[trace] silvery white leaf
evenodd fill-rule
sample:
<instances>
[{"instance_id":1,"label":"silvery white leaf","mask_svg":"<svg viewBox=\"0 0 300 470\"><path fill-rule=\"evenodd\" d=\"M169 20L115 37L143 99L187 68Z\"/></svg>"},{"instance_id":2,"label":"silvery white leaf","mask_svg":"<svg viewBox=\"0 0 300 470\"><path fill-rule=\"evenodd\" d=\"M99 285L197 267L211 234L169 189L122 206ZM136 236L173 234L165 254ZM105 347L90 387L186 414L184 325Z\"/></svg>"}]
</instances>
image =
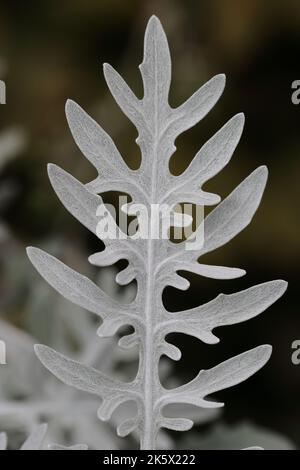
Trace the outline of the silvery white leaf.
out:
<instances>
[{"instance_id":1,"label":"silvery white leaf","mask_svg":"<svg viewBox=\"0 0 300 470\"><path fill-rule=\"evenodd\" d=\"M211 369L205 370L201 370L195 379L188 383L170 391L166 391L161 400L160 408L169 403L189 403L198 406L209 408L219 407L224 405L223 403L210 400L205 400L206 395L228 388L245 380L251 376L264 366L271 356L272 347L268 345L262 345L241 354L223 362Z\"/></svg>"},{"instance_id":2,"label":"silvery white leaf","mask_svg":"<svg viewBox=\"0 0 300 470\"><path fill-rule=\"evenodd\" d=\"M166 335L172 332L185 333L196 337L209 344L213 344L219 342L219 338L212 333L212 330L217 327L239 323L254 317L262 312L282 296L287 287L287 283L282 280L276 280L267 282L233 294L220 294L213 300L202 306L180 312L173 313L165 312L165 321L161 326L158 341L163 339Z\"/></svg>"},{"instance_id":3,"label":"silvery white leaf","mask_svg":"<svg viewBox=\"0 0 300 470\"><path fill-rule=\"evenodd\" d=\"M160 358L165 355L174 360L180 360L181 350L165 340L166 335L176 331L195 336L205 342L213 343L219 340L212 332L215 327L241 322L258 315L282 295L286 287L285 281L274 281L234 294L220 296L199 308L171 314L164 306L162 296L165 287L170 286L183 290L189 288L189 283L179 272L184 271L215 279L233 279L245 274L244 269L203 264L198 259L203 255L226 244L250 223L259 205L267 179L267 169L263 166L256 169L222 202L205 218L196 231L183 243L173 243L168 239L153 236L154 218L151 210L153 204L158 205L168 201L172 210L179 202L191 202L204 205L217 204L220 196L202 191L201 186L223 168L230 159L240 138L244 122L243 114L236 115L200 149L194 160L182 174L176 177L170 172L169 161L176 149L175 142L179 135L201 120L217 102L224 89L225 76L221 74L213 77L180 106L174 109L169 105L168 98L171 79L171 59L166 35L158 18L154 16L149 20L145 33L143 61L140 68L144 89L144 98L138 99L120 74L110 65L104 64L104 76L112 94L122 110L135 126L138 133L137 143L141 150L142 158L140 167L133 171L128 168L113 141L100 126L72 101L67 102L66 112L71 131L78 146L100 174L96 179L84 185L63 170L53 165L49 166L49 175L52 185L60 200L71 214L104 242L106 249L90 256L88 261L97 266L108 266L121 259L127 260L129 265L115 276L118 284L125 285L135 280L137 284L136 298L127 304L117 303L88 279L46 253L33 248L29 248L29 257L42 276L64 297L100 316L104 320L98 331L99 337L112 336L121 326L130 325L135 331L121 337L119 344L122 348L139 348L139 363L137 375L131 382L120 381L78 361L74 361L46 346L36 346L36 352L40 360L54 375L67 384L99 396L103 400L97 416L106 421L121 404L131 401L135 402L135 409L130 416L125 416L118 426L118 435L139 434L142 449L154 449L160 429L187 430L194 424L191 416L163 414L165 406L176 403L201 407L218 407L223 404L205 399L210 394L242 382L261 368L271 356L271 346L263 345L232 358L208 370L202 370L195 379L184 385L169 390L162 386L159 376ZM127 236L107 210L98 193L115 190L127 192L133 201L122 206L123 213L136 216L138 222L135 234ZM97 217L99 210L106 214L109 227L107 236ZM175 227L186 227L189 219L173 216ZM145 211L136 210L135 203L142 204ZM144 237L145 221L151 232ZM159 221L164 221L165 216L159 213Z\"/></svg>"}]
</instances>

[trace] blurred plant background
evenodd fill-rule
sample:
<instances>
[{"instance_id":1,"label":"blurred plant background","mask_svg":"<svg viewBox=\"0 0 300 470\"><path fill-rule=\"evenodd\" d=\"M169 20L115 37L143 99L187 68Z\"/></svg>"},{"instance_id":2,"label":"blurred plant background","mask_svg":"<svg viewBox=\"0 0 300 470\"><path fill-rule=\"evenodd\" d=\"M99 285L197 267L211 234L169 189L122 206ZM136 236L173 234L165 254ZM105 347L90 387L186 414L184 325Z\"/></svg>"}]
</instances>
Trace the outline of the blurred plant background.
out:
<instances>
[{"instance_id":1,"label":"blurred plant background","mask_svg":"<svg viewBox=\"0 0 300 470\"><path fill-rule=\"evenodd\" d=\"M227 85L220 101L205 119L178 139L176 152L171 162L172 172L179 173L186 167L202 144L234 114L243 110L247 118L244 134L231 162L209 185L208 189L225 196L258 165L267 164L270 175L263 201L250 227L226 246L207 256L212 263L245 268L248 276L233 281L216 281L190 276L191 287L186 293L170 288L165 292L165 302L171 310L194 307L211 299L221 292L231 293L264 281L281 278L290 282L285 296L261 316L246 323L222 329L220 344L212 348L194 339L177 335L174 339L183 351L183 359L177 364L165 363L163 367L164 380L183 382L190 379L202 368L208 368L227 358L260 344L269 343L275 347L272 358L263 370L244 384L218 395L227 404L220 416L200 416L196 428L179 438L174 433L163 437L166 446L179 439L176 445L188 448L239 448L251 445L264 445L268 448L300 447L300 367L291 363L292 341L300 338L300 323L296 301L299 259L299 202L300 146L299 130L300 108L291 103L291 82L300 78L300 4L298 0L185 0L148 1L94 0L72 0L45 2L0 1L0 79L5 80L7 88L7 104L0 107L0 152L1 258L0 298L1 310L0 339L7 340L7 365L0 367L0 429L10 432L10 445L17 447L37 422L48 421L50 436L62 444L86 442L93 447L113 448L135 445L131 442L122 443L114 436L109 424L103 424L94 417L98 402L94 399L89 400L61 385L42 368L32 352L32 342L42 342L86 359L101 368L114 368L127 377L134 374L134 360L130 357L128 366L115 343L100 344L96 337L93 317L61 299L38 275L27 260L24 247L31 244L45 248L81 273L88 273L113 295L128 298L134 294L134 286L126 291L116 286L110 270L95 271L88 265L87 258L100 243L66 212L55 196L47 177L46 164L50 161L61 166L83 182L93 179L93 169L77 148L68 129L64 113L66 98L72 98L97 120L114 139L129 165L134 168L139 164L139 150L135 143L136 131L118 108L105 85L101 64L107 61L116 67L139 95L143 92L137 66L141 61L143 32L149 16L154 13L161 19L168 36L173 62L171 104L177 105L214 74L226 73ZM106 194L105 201L116 201L116 194Z\"/></svg>"}]
</instances>

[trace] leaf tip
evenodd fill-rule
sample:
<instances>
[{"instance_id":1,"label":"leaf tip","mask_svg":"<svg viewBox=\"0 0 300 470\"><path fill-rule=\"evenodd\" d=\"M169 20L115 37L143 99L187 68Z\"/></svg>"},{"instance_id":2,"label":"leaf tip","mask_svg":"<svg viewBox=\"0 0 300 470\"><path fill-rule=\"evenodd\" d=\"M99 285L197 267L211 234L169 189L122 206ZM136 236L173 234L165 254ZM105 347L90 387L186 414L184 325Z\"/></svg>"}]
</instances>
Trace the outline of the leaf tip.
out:
<instances>
[{"instance_id":1,"label":"leaf tip","mask_svg":"<svg viewBox=\"0 0 300 470\"><path fill-rule=\"evenodd\" d=\"M225 87L226 81L226 75L224 74L218 74L214 76L211 79L203 85L203 87L207 87L213 91L215 98L215 102L219 99L223 92Z\"/></svg>"},{"instance_id":2,"label":"leaf tip","mask_svg":"<svg viewBox=\"0 0 300 470\"><path fill-rule=\"evenodd\" d=\"M97 411L97 415L98 419L99 419L104 422L109 421L110 417L110 414L109 414L104 411L102 406L100 406Z\"/></svg>"},{"instance_id":3,"label":"leaf tip","mask_svg":"<svg viewBox=\"0 0 300 470\"><path fill-rule=\"evenodd\" d=\"M36 265L36 260L37 258L41 253L43 251L38 248L31 246L30 246L26 248L26 252L29 259L34 266Z\"/></svg>"},{"instance_id":4,"label":"leaf tip","mask_svg":"<svg viewBox=\"0 0 300 470\"><path fill-rule=\"evenodd\" d=\"M268 177L268 169L266 165L261 165L253 172L257 174L261 177L261 178L263 182L266 182Z\"/></svg>"},{"instance_id":5,"label":"leaf tip","mask_svg":"<svg viewBox=\"0 0 300 470\"><path fill-rule=\"evenodd\" d=\"M75 108L74 107L78 106L75 101L74 101L71 99L67 99L65 105L65 110L67 115L69 111L73 111L71 110Z\"/></svg>"},{"instance_id":6,"label":"leaf tip","mask_svg":"<svg viewBox=\"0 0 300 470\"><path fill-rule=\"evenodd\" d=\"M35 354L40 358L40 355L43 354L43 353L47 347L41 344L35 344L34 347Z\"/></svg>"},{"instance_id":7,"label":"leaf tip","mask_svg":"<svg viewBox=\"0 0 300 470\"><path fill-rule=\"evenodd\" d=\"M94 255L90 255L88 258L88 262L93 265L97 266L97 258L96 254L92 254Z\"/></svg>"},{"instance_id":8,"label":"leaf tip","mask_svg":"<svg viewBox=\"0 0 300 470\"><path fill-rule=\"evenodd\" d=\"M163 29L160 19L154 14L150 17L150 18L147 25L147 28L154 27L158 27L162 29Z\"/></svg>"},{"instance_id":9,"label":"leaf tip","mask_svg":"<svg viewBox=\"0 0 300 470\"><path fill-rule=\"evenodd\" d=\"M33 246L29 246L27 247L26 248L26 252L28 257L30 258L30 257L33 253L35 249Z\"/></svg>"},{"instance_id":10,"label":"leaf tip","mask_svg":"<svg viewBox=\"0 0 300 470\"><path fill-rule=\"evenodd\" d=\"M103 63L103 73L106 80L107 80L108 75L114 71L113 67L108 63Z\"/></svg>"},{"instance_id":11,"label":"leaf tip","mask_svg":"<svg viewBox=\"0 0 300 470\"><path fill-rule=\"evenodd\" d=\"M272 346L268 344L266 344L259 346L257 349L259 350L261 357L263 361L263 365L265 365L267 363L270 358L272 354L273 348Z\"/></svg>"},{"instance_id":12,"label":"leaf tip","mask_svg":"<svg viewBox=\"0 0 300 470\"><path fill-rule=\"evenodd\" d=\"M280 298L286 291L288 287L288 282L284 280L280 279L276 280L270 282L274 285L272 286L276 286L276 291L275 296L276 294L276 299Z\"/></svg>"},{"instance_id":13,"label":"leaf tip","mask_svg":"<svg viewBox=\"0 0 300 470\"><path fill-rule=\"evenodd\" d=\"M53 177L54 175L55 174L56 174L58 169L60 168L56 165L52 163L48 163L47 166L47 172L50 179L52 175Z\"/></svg>"},{"instance_id":14,"label":"leaf tip","mask_svg":"<svg viewBox=\"0 0 300 470\"><path fill-rule=\"evenodd\" d=\"M55 164L49 163L47 166L47 171L50 182L55 192L57 193L57 187L58 179L63 177L66 173L64 170L57 165Z\"/></svg>"},{"instance_id":15,"label":"leaf tip","mask_svg":"<svg viewBox=\"0 0 300 470\"><path fill-rule=\"evenodd\" d=\"M224 89L226 84L226 75L223 73L219 74L217 74L217 75L213 77L213 80L219 84L220 88Z\"/></svg>"},{"instance_id":16,"label":"leaf tip","mask_svg":"<svg viewBox=\"0 0 300 470\"><path fill-rule=\"evenodd\" d=\"M242 112L241 112L237 114L233 117L237 120L241 126L242 127L244 126L245 120L245 114Z\"/></svg>"}]
</instances>

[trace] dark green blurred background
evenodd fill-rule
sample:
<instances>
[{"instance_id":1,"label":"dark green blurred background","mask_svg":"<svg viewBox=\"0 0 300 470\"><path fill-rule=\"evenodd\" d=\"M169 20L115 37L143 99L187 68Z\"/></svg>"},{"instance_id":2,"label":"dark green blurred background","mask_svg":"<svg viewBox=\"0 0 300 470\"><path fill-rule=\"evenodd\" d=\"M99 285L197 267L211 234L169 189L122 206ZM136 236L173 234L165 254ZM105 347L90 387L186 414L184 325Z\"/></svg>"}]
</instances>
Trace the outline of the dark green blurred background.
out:
<instances>
[{"instance_id":1,"label":"dark green blurred background","mask_svg":"<svg viewBox=\"0 0 300 470\"><path fill-rule=\"evenodd\" d=\"M242 111L246 114L246 125L242 139L229 165L207 185L208 189L225 196L258 165L268 165L270 175L263 201L250 227L225 247L206 257L209 262L245 268L248 276L234 281L217 281L191 277L192 288L184 293L171 289L165 295L167 305L173 309L200 305L220 292L230 293L267 280L281 278L289 281L289 289L285 296L261 316L243 324L224 328L220 331L221 343L216 346L205 346L193 339L178 336L175 340L183 347L183 358L176 367L184 379L189 379L201 368L211 367L218 362L262 343L270 343L275 347L270 363L253 378L241 385L218 395L227 403L224 415L226 421L235 422L246 418L284 434L300 446L300 366L291 364L292 341L300 338L300 324L297 301L299 262L299 241L300 107L291 103L291 82L300 78L300 0L268 0L130 1L112 0L32 1L20 2L0 0L0 57L3 62L1 77L7 84L7 104L0 107L0 128L18 125L27 135L27 145L24 151L7 165L1 176L1 181L11 181L18 189L2 213L2 217L22 244L39 244L55 235L71 240L86 254L92 253L97 244L90 234L66 212L56 198L48 181L46 167L47 162L57 163L84 182L95 177L94 171L73 143L64 115L64 105L67 98L72 98L94 117L114 139L129 165L136 167L139 161L139 151L134 141L137 134L110 96L102 74L102 62L109 62L120 72L138 94L143 93L137 66L141 62L143 34L149 16L154 13L159 16L167 33L173 61L172 105L179 104L215 73L226 73L227 85L220 101L205 119L178 139L177 151L172 160L172 169L175 173L183 170L203 143L235 113ZM11 319L17 323L23 307L18 304L18 313L13 309ZM5 269L1 269L2 286L6 284Z\"/></svg>"}]
</instances>

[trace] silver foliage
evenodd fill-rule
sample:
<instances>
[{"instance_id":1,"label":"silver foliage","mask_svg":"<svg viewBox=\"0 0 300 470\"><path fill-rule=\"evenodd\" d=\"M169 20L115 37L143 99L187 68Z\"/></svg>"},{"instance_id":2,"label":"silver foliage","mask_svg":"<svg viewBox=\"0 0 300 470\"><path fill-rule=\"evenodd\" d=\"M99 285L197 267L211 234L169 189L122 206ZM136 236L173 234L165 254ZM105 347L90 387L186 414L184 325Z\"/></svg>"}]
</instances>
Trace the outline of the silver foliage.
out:
<instances>
[{"instance_id":1,"label":"silver foliage","mask_svg":"<svg viewBox=\"0 0 300 470\"><path fill-rule=\"evenodd\" d=\"M23 435L28 435L42 420L49 424L48 437L52 441L67 445L71 442L85 442L93 449L119 449L128 444L125 440L117 437L110 423L100 423L95 413L100 402L97 398L66 387L47 372L34 355L33 345L39 341L45 341L53 347L62 350L66 354L74 355L78 361L86 362L111 374L117 373L122 377L128 377L128 372L133 368L129 360L132 356L131 351L125 352L115 347L117 339L113 338L98 341L95 332L95 318L76 307L48 287L32 270L28 270L28 261L22 259L23 247L14 246L14 256L9 256L7 260L13 273L17 272L20 279L14 279L14 292L28 291L28 296L24 300L24 319L33 336L0 319L0 336L7 346L7 365L0 370L0 412L1 430L6 430L10 437L10 446L17 449ZM128 301L134 293L129 286L120 292L117 285L112 281L117 271L113 266L99 273L98 281L110 295L122 301ZM71 246L56 240L44 245L59 256L63 253L65 258L77 259L77 265L80 269L82 256ZM127 361L125 368L120 369L120 361Z\"/></svg>"},{"instance_id":2,"label":"silver foliage","mask_svg":"<svg viewBox=\"0 0 300 470\"><path fill-rule=\"evenodd\" d=\"M107 266L121 259L128 260L128 266L116 276L117 282L125 286L135 278L138 286L137 295L131 303L121 303L109 297L93 282L52 256L37 248L28 248L28 256L41 275L62 295L74 303L100 316L103 321L97 333L101 337L114 335L123 325L131 325L135 332L122 337L119 343L122 348L139 347L139 367L135 379L128 383L111 377L96 369L73 360L44 345L36 345L36 353L40 360L54 375L67 384L101 397L102 403L98 411L99 418L106 421L120 405L129 401L136 402L136 414L120 423L117 430L120 437L136 431L140 436L141 449L155 449L157 436L161 428L183 431L191 428L193 420L184 416L168 417L164 415L164 406L177 403L203 407L219 407L223 404L209 398L211 394L242 382L264 366L271 354L271 345L262 345L230 359L208 370L201 370L194 380L177 388L167 389L162 386L158 372L160 357L165 355L174 360L180 360L181 353L178 348L166 341L165 336L173 331L195 336L206 343L215 343L219 339L211 332L217 327L245 321L259 314L280 297L286 289L286 282L280 280L268 282L231 295L222 294L207 304L191 310L169 313L162 302L162 292L167 285L184 290L190 285L177 271L186 271L214 279L231 279L244 275L245 271L238 268L215 266L199 263L199 257L212 251L227 243L249 224L260 202L267 179L267 169L263 165L249 175L238 187L204 219L204 245L186 251L186 242L175 244L168 240L141 239L137 235L127 238L105 239L105 250L89 257L91 263L100 266ZM201 120L216 103L224 89L225 75L217 75L195 92L185 103L174 109L167 103L171 78L171 60L166 36L158 19L152 16L146 29L144 47L144 58L140 67L144 88L144 98L138 99L120 75L108 64L104 64L104 73L109 89L122 110L138 129L137 143L141 149L142 161L139 170L131 170L126 164L116 146L106 132L73 101L67 101L66 113L71 131L78 146L99 173L95 180L85 185L57 166L50 165L48 171L52 185L60 200L73 216L95 234L98 221L95 210L104 202L98 194L112 189L129 193L133 201L150 208L151 204L190 202L203 205L211 205L220 202L220 196L201 190L202 185L221 170L229 161L241 135L244 119L241 113L235 116L201 148L188 168L179 176L171 175L168 162L176 149L175 141L178 136ZM137 215L131 203L122 207L129 215ZM187 242L196 239L194 233Z\"/></svg>"}]
</instances>

